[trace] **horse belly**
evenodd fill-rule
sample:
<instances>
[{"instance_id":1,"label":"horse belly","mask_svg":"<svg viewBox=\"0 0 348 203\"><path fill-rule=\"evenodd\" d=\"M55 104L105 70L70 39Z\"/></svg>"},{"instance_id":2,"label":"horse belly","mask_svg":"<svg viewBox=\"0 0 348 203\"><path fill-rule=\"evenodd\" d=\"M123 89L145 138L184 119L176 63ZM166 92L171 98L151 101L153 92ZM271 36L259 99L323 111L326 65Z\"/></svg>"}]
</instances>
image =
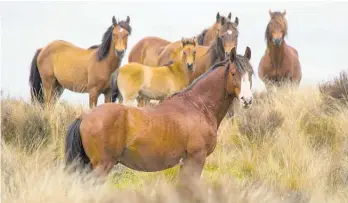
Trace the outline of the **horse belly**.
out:
<instances>
[{"instance_id":1,"label":"horse belly","mask_svg":"<svg viewBox=\"0 0 348 203\"><path fill-rule=\"evenodd\" d=\"M167 169L173 167L179 163L181 158L182 158L184 153L184 149L180 150L169 150L157 149L151 146L141 148L137 149L126 148L123 152L121 157L119 160L120 163L134 170L149 172L153 172Z\"/></svg>"},{"instance_id":2,"label":"horse belly","mask_svg":"<svg viewBox=\"0 0 348 203\"><path fill-rule=\"evenodd\" d=\"M144 96L150 99L162 99L166 97L167 95L172 93L173 91L173 86L168 79L167 81L166 78L166 77L161 78L159 77L151 77L151 79L146 79L146 76L144 80L145 81L140 93Z\"/></svg>"},{"instance_id":3,"label":"horse belly","mask_svg":"<svg viewBox=\"0 0 348 203\"><path fill-rule=\"evenodd\" d=\"M54 66L54 73L57 80L59 84L63 86L65 88L75 92L86 92L87 90L88 77L87 74L87 68L80 66L76 65L72 62L66 62L63 64L58 64Z\"/></svg>"}]
</instances>

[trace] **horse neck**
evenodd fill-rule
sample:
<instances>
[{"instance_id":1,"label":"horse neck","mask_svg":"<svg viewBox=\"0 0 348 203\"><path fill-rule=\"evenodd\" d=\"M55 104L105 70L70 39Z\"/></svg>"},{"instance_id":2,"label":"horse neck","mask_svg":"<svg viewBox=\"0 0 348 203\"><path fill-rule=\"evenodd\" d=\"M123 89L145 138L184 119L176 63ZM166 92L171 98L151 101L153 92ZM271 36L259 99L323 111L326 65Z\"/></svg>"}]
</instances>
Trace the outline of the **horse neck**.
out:
<instances>
[{"instance_id":1,"label":"horse neck","mask_svg":"<svg viewBox=\"0 0 348 203\"><path fill-rule=\"evenodd\" d=\"M225 77L225 73L226 69L221 67L219 67L211 72L206 76L198 81L186 96L188 101L196 107L199 112L203 112L210 120L217 124L217 129L225 116L232 102L233 98L232 96L227 96L226 87Z\"/></svg>"},{"instance_id":2,"label":"horse neck","mask_svg":"<svg viewBox=\"0 0 348 203\"><path fill-rule=\"evenodd\" d=\"M271 42L268 42L268 46L271 62L273 68L281 68L281 65L283 61L284 57L284 55L286 44L285 39L279 48Z\"/></svg>"},{"instance_id":3,"label":"horse neck","mask_svg":"<svg viewBox=\"0 0 348 203\"><path fill-rule=\"evenodd\" d=\"M112 40L109 50L108 55L106 59L106 60L109 65L108 67L110 67L112 72L116 70L120 65L121 61L121 59L115 55L114 48L114 43Z\"/></svg>"},{"instance_id":4,"label":"horse neck","mask_svg":"<svg viewBox=\"0 0 348 203\"><path fill-rule=\"evenodd\" d=\"M176 58L174 62L170 67L174 73L177 77L178 78L182 79L188 83L189 79L189 72L185 66L185 64L182 60L182 54L179 54Z\"/></svg>"}]
</instances>

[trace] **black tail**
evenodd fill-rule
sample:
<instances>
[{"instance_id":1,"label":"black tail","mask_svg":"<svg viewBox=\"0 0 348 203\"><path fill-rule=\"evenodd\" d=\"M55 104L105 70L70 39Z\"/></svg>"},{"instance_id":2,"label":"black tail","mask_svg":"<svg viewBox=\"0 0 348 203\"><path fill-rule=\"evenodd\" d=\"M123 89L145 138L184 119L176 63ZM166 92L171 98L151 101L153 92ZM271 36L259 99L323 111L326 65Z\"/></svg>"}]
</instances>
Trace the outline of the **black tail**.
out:
<instances>
[{"instance_id":1,"label":"black tail","mask_svg":"<svg viewBox=\"0 0 348 203\"><path fill-rule=\"evenodd\" d=\"M74 163L77 164L75 168L91 170L92 168L90 161L85 152L83 147L81 138L80 134L80 130L81 118L77 118L70 126L67 133L65 145L65 160L66 166L68 166Z\"/></svg>"},{"instance_id":2,"label":"black tail","mask_svg":"<svg viewBox=\"0 0 348 203\"><path fill-rule=\"evenodd\" d=\"M112 102L115 102L117 98L119 95L119 91L117 83L117 79L119 72L118 70L114 72L111 77L111 82L112 98Z\"/></svg>"},{"instance_id":3,"label":"black tail","mask_svg":"<svg viewBox=\"0 0 348 203\"><path fill-rule=\"evenodd\" d=\"M42 49L38 49L35 54L32 60L31 65L30 71L29 82L31 94L31 100L33 101L37 100L39 103L43 103L44 102L44 98L42 86L42 82L40 74L38 70L37 61L38 56L40 53Z\"/></svg>"},{"instance_id":4,"label":"black tail","mask_svg":"<svg viewBox=\"0 0 348 203\"><path fill-rule=\"evenodd\" d=\"M198 45L203 45L205 35L208 30L209 29L204 29L201 34L198 35L197 38Z\"/></svg>"}]
</instances>

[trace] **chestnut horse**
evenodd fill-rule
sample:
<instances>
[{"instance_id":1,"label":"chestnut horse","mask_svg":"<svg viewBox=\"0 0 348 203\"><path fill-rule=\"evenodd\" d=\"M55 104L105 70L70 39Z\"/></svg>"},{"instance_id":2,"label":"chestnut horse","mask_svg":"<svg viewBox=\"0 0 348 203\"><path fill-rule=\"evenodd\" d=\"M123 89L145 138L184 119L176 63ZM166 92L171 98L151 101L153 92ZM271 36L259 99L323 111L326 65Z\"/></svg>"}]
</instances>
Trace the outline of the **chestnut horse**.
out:
<instances>
[{"instance_id":1,"label":"chestnut horse","mask_svg":"<svg viewBox=\"0 0 348 203\"><path fill-rule=\"evenodd\" d=\"M102 92L105 97L105 102L111 102L112 92L110 86L110 76L120 65L127 47L128 37L131 34L130 19L128 15L126 21L117 22L113 15L111 25L104 34L101 45L93 46L88 49L78 47L68 42L60 40L55 40L37 51L32 61L29 81L31 89L32 100L37 100L41 103L49 103L59 98L63 92L65 88L75 92L85 93L89 92L89 107L91 108L97 105L97 99Z\"/></svg>"},{"instance_id":2,"label":"chestnut horse","mask_svg":"<svg viewBox=\"0 0 348 203\"><path fill-rule=\"evenodd\" d=\"M151 66L159 66L157 62L157 58L165 47L171 43L170 41L157 37L145 37L135 44L129 53L128 62L135 62L146 65ZM206 42L207 46L215 39L216 34L221 27L227 22L231 20L231 13L229 13L228 17L222 16L218 12L216 16L216 22L211 26L207 29L203 30L202 33L197 36L198 44L201 45L203 44L203 40ZM177 42L178 48L180 45L180 39Z\"/></svg>"},{"instance_id":3,"label":"chestnut horse","mask_svg":"<svg viewBox=\"0 0 348 203\"><path fill-rule=\"evenodd\" d=\"M297 50L286 43L284 39L287 34L288 28L287 21L285 17L286 13L286 9L284 12L272 12L270 9L269 12L271 18L268 24L266 29L265 36L267 43L267 48L263 57L261 58L258 70L258 75L264 83L268 91L273 86L277 87L281 86L285 82L291 82L298 87L300 83L302 77L301 66L299 60L299 56Z\"/></svg>"},{"instance_id":4,"label":"chestnut horse","mask_svg":"<svg viewBox=\"0 0 348 203\"><path fill-rule=\"evenodd\" d=\"M180 169L180 181L189 178L200 178L206 159L216 148L218 128L234 98L238 98L243 108L248 108L252 103L251 83L253 71L250 63L251 51L248 46L244 56L236 54L236 48L232 49L228 59L216 64L208 71L185 89L173 95L154 107L141 108L131 107L113 103L108 103L100 105L83 114L69 126L65 142L65 159L67 168L73 163L79 163L77 169L86 168L93 170L102 177L107 175L115 164L120 163L134 170L149 172L164 170L173 167L182 161Z\"/></svg>"},{"instance_id":5,"label":"chestnut horse","mask_svg":"<svg viewBox=\"0 0 348 203\"><path fill-rule=\"evenodd\" d=\"M190 75L194 70L195 66L196 42L195 36L193 39L189 39L181 38L182 46L178 53L175 53L175 58L171 64L160 67L153 67L133 62L120 67L112 77L111 87L115 93L121 92L123 104L131 106L138 106L137 100L139 95L144 99L149 99L162 100L171 94L187 87L190 82Z\"/></svg>"}]
</instances>

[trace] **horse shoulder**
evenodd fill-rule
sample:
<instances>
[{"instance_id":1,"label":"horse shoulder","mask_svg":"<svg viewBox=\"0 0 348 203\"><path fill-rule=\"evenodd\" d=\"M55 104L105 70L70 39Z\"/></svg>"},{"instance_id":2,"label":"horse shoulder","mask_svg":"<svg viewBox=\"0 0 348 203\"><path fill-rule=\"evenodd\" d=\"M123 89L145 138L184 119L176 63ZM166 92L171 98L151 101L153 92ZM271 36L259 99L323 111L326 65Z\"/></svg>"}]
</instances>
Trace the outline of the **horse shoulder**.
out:
<instances>
[{"instance_id":1,"label":"horse shoulder","mask_svg":"<svg viewBox=\"0 0 348 203\"><path fill-rule=\"evenodd\" d=\"M262 57L261 57L258 67L258 74L261 79L265 74L266 74L269 69L271 65L270 61L270 57L267 51L266 51Z\"/></svg>"}]
</instances>

